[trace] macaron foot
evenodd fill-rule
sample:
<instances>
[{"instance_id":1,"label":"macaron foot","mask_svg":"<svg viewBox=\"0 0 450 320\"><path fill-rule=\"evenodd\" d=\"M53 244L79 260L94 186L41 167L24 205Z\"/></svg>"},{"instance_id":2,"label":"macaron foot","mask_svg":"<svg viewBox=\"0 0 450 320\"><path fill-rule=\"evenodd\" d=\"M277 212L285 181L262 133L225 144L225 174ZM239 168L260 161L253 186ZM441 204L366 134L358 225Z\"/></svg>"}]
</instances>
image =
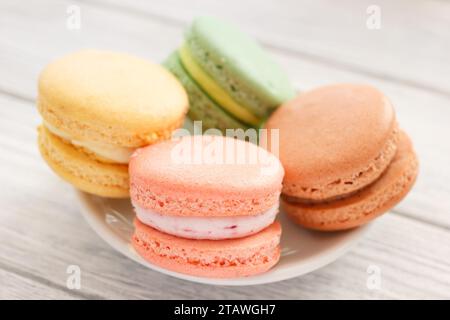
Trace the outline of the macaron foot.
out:
<instances>
[{"instance_id":1,"label":"macaron foot","mask_svg":"<svg viewBox=\"0 0 450 320\"><path fill-rule=\"evenodd\" d=\"M343 198L336 200L313 203L306 203L300 199L296 200L292 197L283 197L281 201L281 207L295 223L310 229L325 231L333 231L349 229L362 225L381 215L394 206L404 198L412 187L416 179L418 172L418 160L412 146L410 139L404 132L400 132L400 138L396 155L391 163L383 174L375 182L353 194Z\"/></svg>"}]
</instances>

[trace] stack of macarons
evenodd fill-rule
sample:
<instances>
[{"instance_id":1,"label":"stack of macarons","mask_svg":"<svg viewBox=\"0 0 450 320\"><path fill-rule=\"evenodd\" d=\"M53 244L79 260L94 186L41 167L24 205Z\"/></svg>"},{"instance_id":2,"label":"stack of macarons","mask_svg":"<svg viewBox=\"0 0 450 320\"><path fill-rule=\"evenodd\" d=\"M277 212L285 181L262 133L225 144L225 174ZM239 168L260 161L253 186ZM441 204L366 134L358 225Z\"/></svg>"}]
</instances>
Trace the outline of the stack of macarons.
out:
<instances>
[{"instance_id":1,"label":"stack of macarons","mask_svg":"<svg viewBox=\"0 0 450 320\"><path fill-rule=\"evenodd\" d=\"M83 50L58 59L44 69L39 79L38 109L43 119L38 138L39 148L44 159L57 174L80 190L100 196L118 198L130 196L136 215L132 245L143 258L156 265L177 272L204 277L227 278L255 275L271 269L279 261L281 226L275 221L279 204L295 223L310 229L329 231L349 229L366 223L387 211L404 198L414 183L418 172L418 161L409 138L399 127L392 104L380 91L367 85L339 84L322 87L294 96L294 91L282 69L251 39L230 24L208 17L194 19L186 35L184 44L165 61L164 67L130 55L105 51ZM187 113L192 120L201 120L204 130L214 128L227 133L227 129L266 128L269 132L260 136L262 146L230 137L207 135L189 135L176 138L173 134L182 124Z\"/></svg>"},{"instance_id":2,"label":"stack of macarons","mask_svg":"<svg viewBox=\"0 0 450 320\"><path fill-rule=\"evenodd\" d=\"M171 54L164 64L183 84L188 94L190 103L189 116L192 120L201 120L203 129L217 128L224 132L228 129L247 128L259 128L269 115L282 103L294 97L294 91L287 77L278 64L274 62L256 42L234 26L220 20L210 17L201 17L194 20L185 34L185 40L179 49Z\"/></svg>"},{"instance_id":3,"label":"stack of macarons","mask_svg":"<svg viewBox=\"0 0 450 320\"><path fill-rule=\"evenodd\" d=\"M280 224L274 220L278 212L279 200L284 172L281 163L274 155L250 142L219 136L195 135L186 136L139 149L133 154L129 167L131 199L136 212L135 227L132 243L137 252L149 262L173 271L198 276L220 278L240 277L258 274L266 271L276 264L280 256Z\"/></svg>"},{"instance_id":4,"label":"stack of macarons","mask_svg":"<svg viewBox=\"0 0 450 320\"><path fill-rule=\"evenodd\" d=\"M418 161L409 138L399 127L392 104L381 92L371 86L350 84L337 84L323 87L303 93L277 110L265 126L270 130L279 129L279 157L285 169L282 196L282 206L288 215L297 223L305 227L318 230L329 231L353 228L364 224L387 211L404 198L414 183L418 172ZM271 146L270 135L265 144Z\"/></svg>"},{"instance_id":5,"label":"stack of macarons","mask_svg":"<svg viewBox=\"0 0 450 320\"><path fill-rule=\"evenodd\" d=\"M83 50L63 57L49 64L40 75L38 93L38 109L43 119L43 123L39 128L39 148L43 157L52 169L61 177L83 191L104 197L129 197L128 163L130 155L138 148L170 138L172 131L182 125L188 106L188 99L184 89L176 78L163 67L130 55L96 50Z\"/></svg>"}]
</instances>

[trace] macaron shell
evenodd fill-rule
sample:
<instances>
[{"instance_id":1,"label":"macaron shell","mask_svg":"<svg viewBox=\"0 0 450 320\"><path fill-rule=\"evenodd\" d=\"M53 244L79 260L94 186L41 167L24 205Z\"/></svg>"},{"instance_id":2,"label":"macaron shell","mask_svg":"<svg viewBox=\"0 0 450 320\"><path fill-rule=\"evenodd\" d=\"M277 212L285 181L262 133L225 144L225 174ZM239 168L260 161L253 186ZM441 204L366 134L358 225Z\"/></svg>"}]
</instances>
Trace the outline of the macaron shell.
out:
<instances>
[{"instance_id":1,"label":"macaron shell","mask_svg":"<svg viewBox=\"0 0 450 320\"><path fill-rule=\"evenodd\" d=\"M398 137L398 130L393 107L381 92L371 86L351 84L337 84L319 88L302 94L277 110L265 125L267 129L279 129L279 157L285 169L283 193L292 196L316 200L328 199L358 190L376 180L390 163L395 154ZM270 138L267 144L271 145Z\"/></svg>"},{"instance_id":2,"label":"macaron shell","mask_svg":"<svg viewBox=\"0 0 450 320\"><path fill-rule=\"evenodd\" d=\"M188 115L191 120L196 121L202 121L202 127L203 131L214 128L220 129L224 133L226 129L241 128L247 129L247 126L229 114L208 96L195 82L189 75L183 67L179 59L177 52L173 52L166 60L164 64L179 80L182 83L186 90L189 98L189 108Z\"/></svg>"},{"instance_id":3,"label":"macaron shell","mask_svg":"<svg viewBox=\"0 0 450 320\"><path fill-rule=\"evenodd\" d=\"M129 167L132 199L142 207L156 211L162 214L188 216L215 216L256 215L266 211L276 204L281 190L284 172L280 162L274 155L251 143L228 137L200 135L196 136L185 136L180 139L164 142L139 149L131 157ZM218 155L215 159L213 154ZM226 163L227 159L231 161Z\"/></svg>"},{"instance_id":4,"label":"macaron shell","mask_svg":"<svg viewBox=\"0 0 450 320\"><path fill-rule=\"evenodd\" d=\"M81 149L77 148L51 133L45 127L41 126L38 129L38 144L41 155L51 168L59 176L79 189L86 192L104 197L119 198L125 198L129 197L129 183L127 166L118 164L104 163L96 160L88 154L84 153Z\"/></svg>"},{"instance_id":5,"label":"macaron shell","mask_svg":"<svg viewBox=\"0 0 450 320\"><path fill-rule=\"evenodd\" d=\"M39 78L38 108L45 121L65 132L75 139L82 141L95 141L129 147L137 147L167 139L173 130L181 125L188 108L188 100L185 90L176 78L161 66L139 58L126 54L94 50L83 50L65 56L49 64L42 72Z\"/></svg>"},{"instance_id":6,"label":"macaron shell","mask_svg":"<svg viewBox=\"0 0 450 320\"><path fill-rule=\"evenodd\" d=\"M392 162L386 170L378 180L355 194L344 199L311 205L282 200L282 207L287 214L291 217L294 222L307 228L325 231L331 231L349 229L366 223L389 210L405 197L414 184L418 171L418 161L410 140L404 132L401 132L397 153Z\"/></svg>"},{"instance_id":7,"label":"macaron shell","mask_svg":"<svg viewBox=\"0 0 450 320\"><path fill-rule=\"evenodd\" d=\"M186 33L186 43L191 53L204 70L214 78L218 84L230 94L238 103L248 107L251 112L260 117L265 117L273 109L294 96L294 91L287 76L280 67L253 39L229 23L210 17L199 17L194 20L190 28Z\"/></svg>"},{"instance_id":8,"label":"macaron shell","mask_svg":"<svg viewBox=\"0 0 450 320\"><path fill-rule=\"evenodd\" d=\"M281 225L277 221L260 232L250 236L238 239L222 240L195 240L176 237L159 231L141 223L139 220L135 219L135 232L132 238L132 244L138 254L151 263L172 271L201 277L224 278L232 278L256 275L267 271L277 263L280 257L280 249L279 244L281 232Z\"/></svg>"}]
</instances>

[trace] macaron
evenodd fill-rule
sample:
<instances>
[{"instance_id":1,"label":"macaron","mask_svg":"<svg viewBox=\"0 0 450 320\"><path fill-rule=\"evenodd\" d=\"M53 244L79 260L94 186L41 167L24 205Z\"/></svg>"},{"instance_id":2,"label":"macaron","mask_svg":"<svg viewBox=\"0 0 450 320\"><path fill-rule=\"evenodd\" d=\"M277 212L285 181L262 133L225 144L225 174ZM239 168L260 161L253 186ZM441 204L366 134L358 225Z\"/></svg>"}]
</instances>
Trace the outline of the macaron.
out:
<instances>
[{"instance_id":1,"label":"macaron","mask_svg":"<svg viewBox=\"0 0 450 320\"><path fill-rule=\"evenodd\" d=\"M203 121L203 129L216 128L223 130L237 128L258 128L279 105L293 97L295 93L287 76L281 68L254 40L229 23L210 17L199 17L194 20L185 34L185 40L181 47L169 56L164 65L179 78L188 92L190 104L189 117L193 120Z\"/></svg>"},{"instance_id":2,"label":"macaron","mask_svg":"<svg viewBox=\"0 0 450 320\"><path fill-rule=\"evenodd\" d=\"M282 206L288 215L297 223L308 228L329 231L353 228L368 222L390 209L402 199L412 187L418 172L418 161L408 136L399 128L392 104L380 91L370 86L354 84L337 84L322 87L303 93L277 110L265 125L268 130L279 129L279 141L271 141L272 134L263 143L268 147L274 142L279 143L279 157L285 169L282 196Z\"/></svg>"},{"instance_id":3,"label":"macaron","mask_svg":"<svg viewBox=\"0 0 450 320\"><path fill-rule=\"evenodd\" d=\"M173 130L181 126L188 108L188 99L184 88L174 76L161 66L128 54L94 50L83 50L65 56L47 65L39 77L37 107L44 121L39 130L38 143L42 156L53 170L62 178L83 191L105 197L129 197L128 161L131 155L137 148L162 141L169 138Z\"/></svg>"},{"instance_id":4,"label":"macaron","mask_svg":"<svg viewBox=\"0 0 450 320\"><path fill-rule=\"evenodd\" d=\"M284 171L277 157L252 143L236 139L219 136L197 135L186 136L139 149L132 156L129 167L131 200L136 212L136 229L132 242L137 252L150 262L171 270L198 276L213 277L236 277L247 276L266 271L279 260L279 243L281 230L279 224L274 222L277 215ZM161 243L170 243L170 249L165 250Z\"/></svg>"}]
</instances>

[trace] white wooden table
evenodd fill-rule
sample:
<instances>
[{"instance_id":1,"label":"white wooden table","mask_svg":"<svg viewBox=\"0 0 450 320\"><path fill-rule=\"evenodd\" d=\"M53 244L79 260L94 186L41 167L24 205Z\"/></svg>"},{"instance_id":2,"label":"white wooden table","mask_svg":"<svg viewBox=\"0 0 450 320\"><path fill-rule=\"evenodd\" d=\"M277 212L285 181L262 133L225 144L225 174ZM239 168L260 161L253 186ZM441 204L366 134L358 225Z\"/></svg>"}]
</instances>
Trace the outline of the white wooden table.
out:
<instances>
[{"instance_id":1,"label":"white wooden table","mask_svg":"<svg viewBox=\"0 0 450 320\"><path fill-rule=\"evenodd\" d=\"M450 3L443 1L324 1L275 0L223 1L200 0L128 1L100 0L79 2L54 0L29 1L1 0L0 6L0 298L61 298L65 299L108 298L191 299L195 298L274 299L334 298L450 298ZM221 16L237 23L267 47L300 87L306 89L332 82L365 82L377 86L389 96L395 105L401 126L412 136L421 161L421 172L415 188L406 199L389 214L377 220L359 245L335 263L302 277L278 283L256 287L216 287L190 283L165 276L145 268L115 252L92 231L81 217L72 188L57 178L39 157L36 145L36 128L40 121L35 105L37 75L47 62L68 52L87 47L126 51L159 62L180 44L184 28L194 16L206 13ZM82 273L81 290L69 290L66 285L68 265L79 265ZM381 29L367 28L367 7L374 2L381 10ZM381 270L381 287L374 290L367 286L369 265ZM67 29L67 20L75 8L81 9L81 30Z\"/></svg>"}]
</instances>

